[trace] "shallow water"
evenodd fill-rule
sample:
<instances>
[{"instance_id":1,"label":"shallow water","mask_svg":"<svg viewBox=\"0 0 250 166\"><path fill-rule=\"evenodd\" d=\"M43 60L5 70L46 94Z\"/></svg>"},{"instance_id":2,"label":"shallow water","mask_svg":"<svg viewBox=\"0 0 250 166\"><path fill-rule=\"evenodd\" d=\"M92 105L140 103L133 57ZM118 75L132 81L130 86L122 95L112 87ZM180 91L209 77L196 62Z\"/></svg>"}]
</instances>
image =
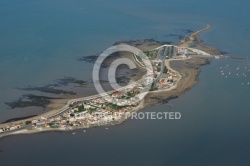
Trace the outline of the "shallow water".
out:
<instances>
[{"instance_id":1,"label":"shallow water","mask_svg":"<svg viewBox=\"0 0 250 166\"><path fill-rule=\"evenodd\" d=\"M27 111L7 109L3 102L15 100L27 92L12 89L16 87L24 87L28 85L42 86L69 75L86 81L91 80L91 64L75 61L81 56L98 53L110 46L116 41L125 40L152 38L164 41L178 41L178 37L168 34L186 34L186 30L194 30L202 28L208 23L212 24L213 28L201 36L205 42L227 52L231 55L249 57L250 49L248 45L250 37L249 28L250 24L248 11L250 3L245 0L240 2L229 0L203 2L196 0L189 1L179 0L133 1L119 2L112 0L107 0L105 4L97 0L87 1L65 1L53 0L36 1L26 0L21 2L14 0L12 1L0 1L0 75L1 79L0 88L0 119L4 120L20 115L38 113L43 111ZM244 66L250 68L250 61L218 59L213 61L210 65L202 67L199 83L179 98L171 101L172 109L167 105L159 105L142 111L174 111L181 112L182 116L181 120L130 120L120 125L111 127L107 130L103 127L89 129L86 133L81 130L76 131L74 136L71 132L57 133L44 133L9 137L0 140L0 157L2 165L42 165L46 163L62 165L115 165L248 165L250 161L249 154L250 125L248 121L249 115L249 92L250 72L244 70ZM220 74L223 69L224 75ZM235 69L240 66L240 70ZM241 74L245 73L246 77Z\"/></svg>"}]
</instances>

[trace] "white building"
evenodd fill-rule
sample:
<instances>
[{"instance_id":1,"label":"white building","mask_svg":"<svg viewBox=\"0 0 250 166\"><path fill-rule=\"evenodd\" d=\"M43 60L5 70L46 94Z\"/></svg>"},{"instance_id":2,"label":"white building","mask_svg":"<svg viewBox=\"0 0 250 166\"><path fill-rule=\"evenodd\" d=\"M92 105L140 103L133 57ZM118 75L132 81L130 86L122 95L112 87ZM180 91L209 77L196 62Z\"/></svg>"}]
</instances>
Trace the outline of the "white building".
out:
<instances>
[{"instance_id":1,"label":"white building","mask_svg":"<svg viewBox=\"0 0 250 166\"><path fill-rule=\"evenodd\" d=\"M16 126L12 126L11 125L10 130L12 130L16 129Z\"/></svg>"},{"instance_id":2,"label":"white building","mask_svg":"<svg viewBox=\"0 0 250 166\"><path fill-rule=\"evenodd\" d=\"M47 118L43 116L41 116L41 120L47 120Z\"/></svg>"},{"instance_id":3,"label":"white building","mask_svg":"<svg viewBox=\"0 0 250 166\"><path fill-rule=\"evenodd\" d=\"M75 114L75 119L84 119L88 116L86 116L88 113L88 111L83 111L85 112L82 112Z\"/></svg>"},{"instance_id":4,"label":"white building","mask_svg":"<svg viewBox=\"0 0 250 166\"><path fill-rule=\"evenodd\" d=\"M39 121L35 120L32 120L32 124L37 123Z\"/></svg>"}]
</instances>

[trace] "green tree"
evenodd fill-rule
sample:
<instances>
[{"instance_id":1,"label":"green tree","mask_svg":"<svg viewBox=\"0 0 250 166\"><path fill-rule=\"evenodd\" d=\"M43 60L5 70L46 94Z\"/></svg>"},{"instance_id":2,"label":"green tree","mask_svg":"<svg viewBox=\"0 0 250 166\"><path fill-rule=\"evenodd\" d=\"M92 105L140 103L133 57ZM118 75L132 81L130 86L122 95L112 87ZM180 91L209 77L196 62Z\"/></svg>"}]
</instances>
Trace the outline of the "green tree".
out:
<instances>
[{"instance_id":1,"label":"green tree","mask_svg":"<svg viewBox=\"0 0 250 166\"><path fill-rule=\"evenodd\" d=\"M167 73L168 71L167 67L165 65L163 73Z\"/></svg>"},{"instance_id":2,"label":"green tree","mask_svg":"<svg viewBox=\"0 0 250 166\"><path fill-rule=\"evenodd\" d=\"M81 112L85 110L83 103L82 105L78 106L78 112Z\"/></svg>"},{"instance_id":3,"label":"green tree","mask_svg":"<svg viewBox=\"0 0 250 166\"><path fill-rule=\"evenodd\" d=\"M26 121L25 124L27 125L31 124L31 121Z\"/></svg>"}]
</instances>

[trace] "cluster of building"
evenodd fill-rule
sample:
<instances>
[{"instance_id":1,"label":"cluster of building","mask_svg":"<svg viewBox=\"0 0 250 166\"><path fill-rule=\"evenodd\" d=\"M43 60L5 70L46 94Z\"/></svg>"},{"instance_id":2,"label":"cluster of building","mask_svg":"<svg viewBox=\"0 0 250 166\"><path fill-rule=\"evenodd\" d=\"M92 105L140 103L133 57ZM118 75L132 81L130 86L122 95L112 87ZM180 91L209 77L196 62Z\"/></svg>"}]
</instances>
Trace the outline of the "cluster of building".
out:
<instances>
[{"instance_id":1,"label":"cluster of building","mask_svg":"<svg viewBox=\"0 0 250 166\"><path fill-rule=\"evenodd\" d=\"M75 127L79 126L84 127L82 126L88 127L91 125L96 125L107 124L113 121L118 121L123 118L125 117L125 113L132 110L134 106L129 105L127 106L120 107L117 105L106 102L105 99L101 98L97 98L93 99L84 101L80 104L74 106L69 109L61 114L51 118L47 119L32 120L32 123L33 129L46 127L49 128L60 128Z\"/></svg>"},{"instance_id":2,"label":"cluster of building","mask_svg":"<svg viewBox=\"0 0 250 166\"><path fill-rule=\"evenodd\" d=\"M194 48L178 47L177 48L177 53L175 58L178 59L184 59L188 58L192 56L207 57L208 57L211 55L205 52Z\"/></svg>"},{"instance_id":3,"label":"cluster of building","mask_svg":"<svg viewBox=\"0 0 250 166\"><path fill-rule=\"evenodd\" d=\"M164 73L157 83L156 85L158 89L168 89L174 86L175 84L178 80L180 76L179 77L179 73L174 72L169 70L169 71L166 72L168 73Z\"/></svg>"},{"instance_id":4,"label":"cluster of building","mask_svg":"<svg viewBox=\"0 0 250 166\"><path fill-rule=\"evenodd\" d=\"M20 123L16 124L11 124L5 127L1 128L0 129L0 133L2 133L6 131L10 131L21 128L23 125L23 123Z\"/></svg>"},{"instance_id":5,"label":"cluster of building","mask_svg":"<svg viewBox=\"0 0 250 166\"><path fill-rule=\"evenodd\" d=\"M197 54L195 53L188 48L182 47L177 47L177 57L176 55L175 59L185 59L191 56L192 55Z\"/></svg>"},{"instance_id":6,"label":"cluster of building","mask_svg":"<svg viewBox=\"0 0 250 166\"><path fill-rule=\"evenodd\" d=\"M107 95L103 97L97 97L89 99L79 100L74 102L69 105L69 108L57 115L49 118L43 117L38 118L40 119L34 119L17 125L11 125L5 128L0 129L0 133L9 130L14 130L25 126L29 126L29 129L56 128L61 128L80 127L88 127L92 125L99 125L106 124L126 118L127 113L132 111L140 104L141 100L140 95L143 89L152 83L159 89L167 89L172 87L177 81L179 77L179 73L172 71L168 70L165 66L166 55L165 58L160 60L152 60L153 69L153 73L145 76L140 80L121 89L111 92ZM178 48L177 54L179 58L183 58L188 56L188 50L184 48ZM161 70L165 67L164 71ZM172 51L174 49L171 47Z\"/></svg>"},{"instance_id":7,"label":"cluster of building","mask_svg":"<svg viewBox=\"0 0 250 166\"><path fill-rule=\"evenodd\" d=\"M162 67L164 65L163 61L156 61L158 60L152 62L153 68L153 73L146 76L132 85L131 84L121 89L111 92L107 95L103 97L98 97L81 101L76 101L72 103L70 109L69 109L61 114L49 119L37 120L32 121L33 127L36 128L42 127L61 128L71 127L84 126L107 124L114 121L118 121L126 117L126 113L134 110L135 107L138 106L141 100L137 95L140 94L144 87L152 83L160 73L160 79L156 83L157 88L165 89L170 88L174 85L177 81L179 77L178 73L168 70L163 74Z\"/></svg>"}]
</instances>

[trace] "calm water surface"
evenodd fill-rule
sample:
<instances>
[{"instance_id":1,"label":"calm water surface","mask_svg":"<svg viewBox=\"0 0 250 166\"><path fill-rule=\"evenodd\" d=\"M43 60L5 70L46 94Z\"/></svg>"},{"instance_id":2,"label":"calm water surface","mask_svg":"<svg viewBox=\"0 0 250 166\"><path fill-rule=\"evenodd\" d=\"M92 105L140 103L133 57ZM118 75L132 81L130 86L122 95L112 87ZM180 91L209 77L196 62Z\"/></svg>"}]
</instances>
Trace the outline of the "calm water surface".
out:
<instances>
[{"instance_id":1,"label":"calm water surface","mask_svg":"<svg viewBox=\"0 0 250 166\"><path fill-rule=\"evenodd\" d=\"M118 2L113 0L101 1L94 0L88 1L45 0L41 1L24 0L24 1L11 0L9 1L0 1L0 75L1 79L0 88L0 121L10 118L34 113L30 111L8 109L4 102L16 100L21 95L28 92L16 90L15 87L23 87L29 85L41 86L53 82L53 80L69 76L87 80L91 80L91 64L75 61L79 57L97 53L108 47L117 41L122 40L153 38L158 40L178 42L178 38L168 34L185 34L187 29L194 30L202 28L209 23L213 25L212 29L201 36L205 42L227 52L231 55L249 57L250 21L249 10L250 4L247 0L239 1L228 0L214 1L182 0L128 1ZM211 64L202 68L199 83L181 97L170 102L174 106L170 108L166 104L153 107L142 111L180 111L183 117L179 120L129 120L121 125L109 127L108 131L103 127L89 129L86 133L81 130L76 131L75 136L70 132L57 133L58 132L16 136L0 139L0 157L1 165L144 165L155 166L180 165L210 165L249 165L250 144L249 121L250 114L249 110L250 86L246 83L250 82L250 62L239 60L221 60L212 60ZM237 72L236 67L241 67Z\"/></svg>"}]
</instances>

